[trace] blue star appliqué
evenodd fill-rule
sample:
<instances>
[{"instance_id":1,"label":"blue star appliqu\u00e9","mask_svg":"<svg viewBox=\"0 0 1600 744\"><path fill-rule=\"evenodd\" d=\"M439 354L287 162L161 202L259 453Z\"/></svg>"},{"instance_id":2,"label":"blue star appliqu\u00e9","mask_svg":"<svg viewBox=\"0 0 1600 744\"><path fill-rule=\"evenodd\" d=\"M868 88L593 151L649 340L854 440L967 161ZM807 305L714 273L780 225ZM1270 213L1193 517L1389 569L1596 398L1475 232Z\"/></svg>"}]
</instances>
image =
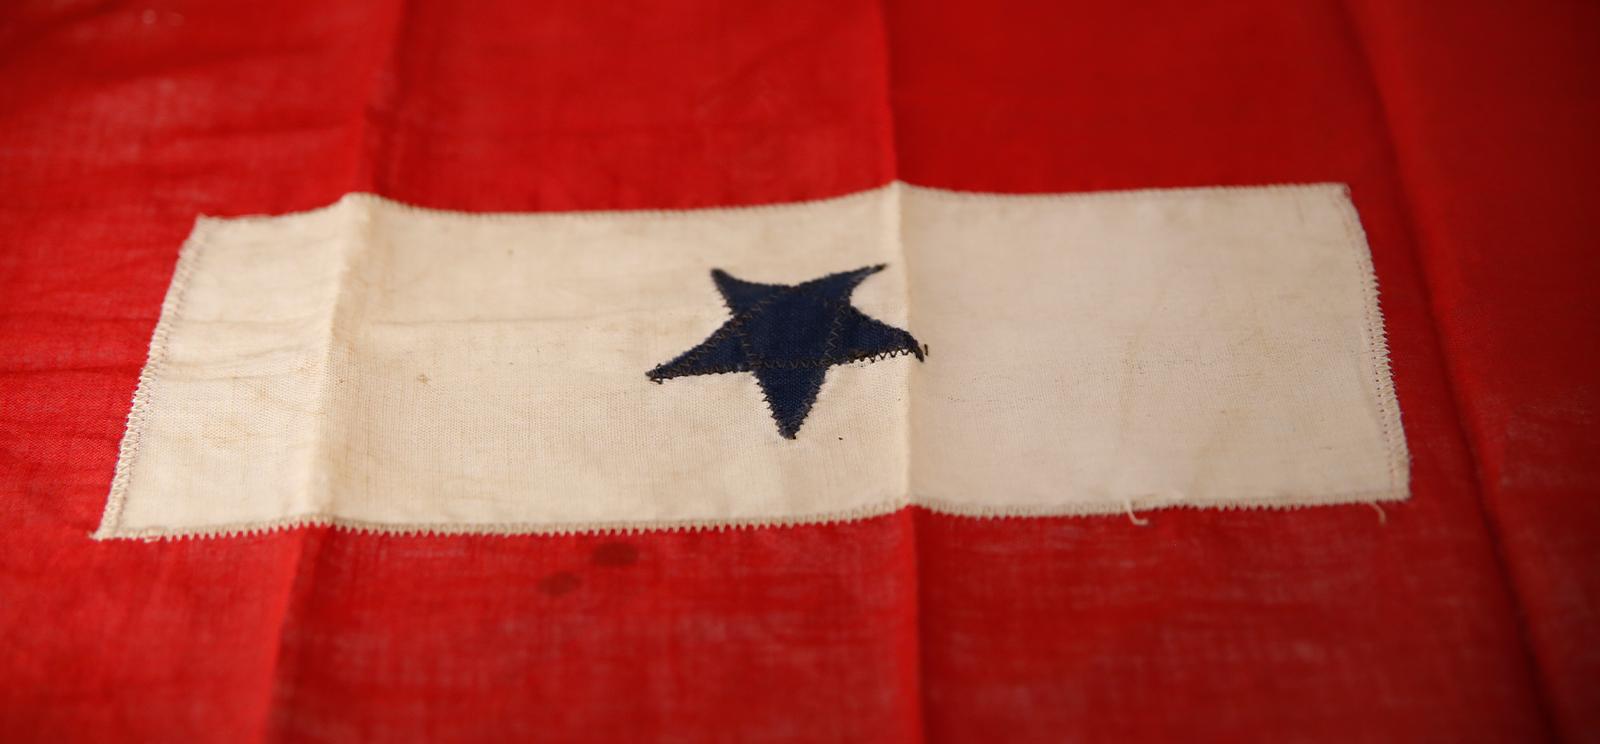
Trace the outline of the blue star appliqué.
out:
<instances>
[{"instance_id":1,"label":"blue star appliqu\u00e9","mask_svg":"<svg viewBox=\"0 0 1600 744\"><path fill-rule=\"evenodd\" d=\"M747 371L754 373L782 436L793 440L815 402L829 366L875 360L910 354L922 361L925 352L909 332L868 317L850 304L849 298L857 285L886 266L878 265L828 275L796 285L761 284L738 279L717 268L710 273L732 316L702 343L647 373L656 384L677 377Z\"/></svg>"}]
</instances>

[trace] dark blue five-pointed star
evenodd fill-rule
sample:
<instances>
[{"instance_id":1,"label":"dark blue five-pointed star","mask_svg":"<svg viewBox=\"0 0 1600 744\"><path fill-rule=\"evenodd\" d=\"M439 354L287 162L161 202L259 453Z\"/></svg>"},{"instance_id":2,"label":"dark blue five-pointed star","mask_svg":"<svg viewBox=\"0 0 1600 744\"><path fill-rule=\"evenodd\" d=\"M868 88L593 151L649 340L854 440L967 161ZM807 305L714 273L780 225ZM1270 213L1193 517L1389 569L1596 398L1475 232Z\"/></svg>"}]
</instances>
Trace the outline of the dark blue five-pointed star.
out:
<instances>
[{"instance_id":1,"label":"dark blue five-pointed star","mask_svg":"<svg viewBox=\"0 0 1600 744\"><path fill-rule=\"evenodd\" d=\"M910 333L868 317L850 304L849 298L857 284L886 267L878 265L825 276L795 285L762 284L740 280L717 268L711 275L732 317L697 346L648 372L648 378L657 383L676 377L746 371L754 373L783 437L794 439L816 399L829 366L909 354L921 360L925 353Z\"/></svg>"}]
</instances>

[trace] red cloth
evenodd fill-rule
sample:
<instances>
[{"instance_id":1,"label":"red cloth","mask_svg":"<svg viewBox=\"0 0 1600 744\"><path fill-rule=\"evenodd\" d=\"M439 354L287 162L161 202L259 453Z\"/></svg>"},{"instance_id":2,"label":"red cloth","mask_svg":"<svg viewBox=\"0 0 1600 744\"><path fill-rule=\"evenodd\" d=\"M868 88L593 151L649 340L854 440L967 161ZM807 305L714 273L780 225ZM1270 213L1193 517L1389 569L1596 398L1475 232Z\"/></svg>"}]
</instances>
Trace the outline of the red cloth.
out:
<instances>
[{"instance_id":1,"label":"red cloth","mask_svg":"<svg viewBox=\"0 0 1600 744\"><path fill-rule=\"evenodd\" d=\"M1595 291L1600 185L1600 6L1466 1L1432 11L1378 0L1137 4L896 2L717 3L295 2L141 7L11 2L0 13L0 740L18 741L672 740L676 741L1597 740L1600 732L1600 484ZM1413 500L1398 506L1152 513L1145 528L1119 518L973 520L912 511L853 523L790 528L564 537L397 537L314 529L228 539L92 543L137 375L180 242L196 216L309 209L361 189L428 206L472 210L668 207L784 201L865 189L895 178L938 187L1013 192L1310 181L1348 181L1373 247L1413 470Z\"/></svg>"}]
</instances>

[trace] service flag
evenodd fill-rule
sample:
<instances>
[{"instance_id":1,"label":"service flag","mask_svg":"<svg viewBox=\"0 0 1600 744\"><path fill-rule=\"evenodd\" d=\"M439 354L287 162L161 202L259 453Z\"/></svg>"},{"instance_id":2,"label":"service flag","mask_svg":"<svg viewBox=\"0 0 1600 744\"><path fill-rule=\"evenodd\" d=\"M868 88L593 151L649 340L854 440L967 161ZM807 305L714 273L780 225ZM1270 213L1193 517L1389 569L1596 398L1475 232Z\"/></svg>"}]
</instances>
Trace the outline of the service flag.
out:
<instances>
[{"instance_id":1,"label":"service flag","mask_svg":"<svg viewBox=\"0 0 1600 744\"><path fill-rule=\"evenodd\" d=\"M1600 4L1346 0L1102 3L947 0L397 1L0 1L0 742L1415 742L1582 741L1600 730L1600 362L1595 356Z\"/></svg>"}]
</instances>

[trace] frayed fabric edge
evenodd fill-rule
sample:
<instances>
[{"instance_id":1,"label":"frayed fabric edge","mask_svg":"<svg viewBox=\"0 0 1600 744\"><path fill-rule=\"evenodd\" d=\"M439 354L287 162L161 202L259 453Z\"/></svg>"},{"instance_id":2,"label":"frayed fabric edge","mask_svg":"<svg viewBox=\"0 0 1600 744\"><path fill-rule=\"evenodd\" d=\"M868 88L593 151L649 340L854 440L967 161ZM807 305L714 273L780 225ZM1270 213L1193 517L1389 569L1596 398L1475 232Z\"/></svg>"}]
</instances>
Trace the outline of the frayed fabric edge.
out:
<instances>
[{"instance_id":1,"label":"frayed fabric edge","mask_svg":"<svg viewBox=\"0 0 1600 744\"><path fill-rule=\"evenodd\" d=\"M160 313L150 341L146 364L138 377L101 523L92 536L96 539L106 539L119 536L120 531L117 527L126 500L134 464L137 458L156 381L164 369L172 327L179 317L191 278L194 273L211 221L202 217L196 223L190 234L180 248L172 278L160 309Z\"/></svg>"},{"instance_id":2,"label":"frayed fabric edge","mask_svg":"<svg viewBox=\"0 0 1600 744\"><path fill-rule=\"evenodd\" d=\"M842 511L808 515L722 519L698 519L572 523L382 523L323 514L300 515L274 520L177 528L101 529L91 535L96 540L160 540L240 537L295 530L324 528L360 534L425 537L448 536L563 536L633 534L660 532L698 532L833 525L851 523L887 516L910 508L948 517L978 520L1044 518L1126 517L1130 513L1185 509L1227 511L1282 511L1335 506L1371 506L1408 500L1405 489L1299 498L1293 501L1251 500L1178 500L1168 497L1122 499L1118 501L1044 506L978 507L926 500L896 500Z\"/></svg>"}]
</instances>

